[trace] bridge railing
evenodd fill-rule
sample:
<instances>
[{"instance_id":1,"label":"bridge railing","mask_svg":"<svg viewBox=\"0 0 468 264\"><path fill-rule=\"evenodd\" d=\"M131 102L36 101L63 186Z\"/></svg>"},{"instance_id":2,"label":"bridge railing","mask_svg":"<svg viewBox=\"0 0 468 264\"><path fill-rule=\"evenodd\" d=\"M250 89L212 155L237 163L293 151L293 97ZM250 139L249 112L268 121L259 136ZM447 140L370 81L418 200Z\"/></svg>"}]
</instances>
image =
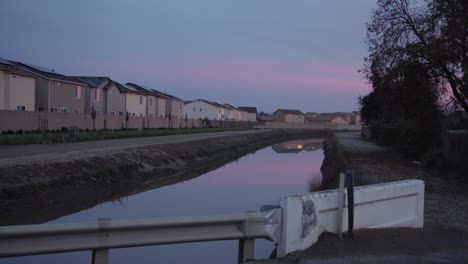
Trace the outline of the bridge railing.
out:
<instances>
[{"instance_id":1,"label":"bridge railing","mask_svg":"<svg viewBox=\"0 0 468 264\"><path fill-rule=\"evenodd\" d=\"M281 234L281 209L278 208L267 212L258 212L238 214L194 217L130 220L119 220L101 219L96 222L86 223L32 225L0 227L0 257L6 257L30 255L65 252L92 250L92 263L99 264L108 263L109 249L118 248L180 243L223 240L239 240L239 263L254 258L254 240L260 238L278 242Z\"/></svg>"}]
</instances>

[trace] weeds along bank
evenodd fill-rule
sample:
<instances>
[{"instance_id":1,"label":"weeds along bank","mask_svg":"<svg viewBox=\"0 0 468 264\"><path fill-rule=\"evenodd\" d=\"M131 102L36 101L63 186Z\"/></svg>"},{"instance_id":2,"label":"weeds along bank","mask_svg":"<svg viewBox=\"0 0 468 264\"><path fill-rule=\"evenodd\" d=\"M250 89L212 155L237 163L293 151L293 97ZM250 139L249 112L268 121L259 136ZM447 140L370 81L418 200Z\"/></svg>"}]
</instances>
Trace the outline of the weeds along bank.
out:
<instances>
[{"instance_id":1,"label":"weeds along bank","mask_svg":"<svg viewBox=\"0 0 468 264\"><path fill-rule=\"evenodd\" d=\"M68 214L85 209L103 202L116 199L158 187L190 179L212 170L252 152L276 143L291 139L308 138L315 137L320 138L326 136L327 131L273 131L240 135L179 143L130 148L121 150L105 150L90 154L83 153L82 157L78 158L36 162L28 164L6 165L0 167L0 225L28 223L41 223Z\"/></svg>"}]
</instances>

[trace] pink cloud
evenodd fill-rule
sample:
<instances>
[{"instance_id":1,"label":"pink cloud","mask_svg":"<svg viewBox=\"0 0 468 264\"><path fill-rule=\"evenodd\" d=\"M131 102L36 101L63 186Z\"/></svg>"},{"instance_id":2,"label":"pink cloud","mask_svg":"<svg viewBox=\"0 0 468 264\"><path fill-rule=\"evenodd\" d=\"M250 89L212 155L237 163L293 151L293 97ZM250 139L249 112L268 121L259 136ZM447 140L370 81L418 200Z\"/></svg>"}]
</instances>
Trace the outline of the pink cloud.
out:
<instances>
[{"instance_id":1,"label":"pink cloud","mask_svg":"<svg viewBox=\"0 0 468 264\"><path fill-rule=\"evenodd\" d=\"M253 89L269 91L275 90L277 91L286 90L295 92L314 91L349 92L368 91L369 89L364 79L357 71L359 67L353 65L335 64L326 62L304 63L282 62L264 62L251 59L244 59L217 57L207 57L199 59L179 60L175 63L162 64L124 63L101 64L97 67L132 75L134 79L142 76L146 79L153 79L156 84L160 79L167 83L181 83L189 85L208 85L221 87L226 84L235 85L240 89Z\"/></svg>"}]
</instances>

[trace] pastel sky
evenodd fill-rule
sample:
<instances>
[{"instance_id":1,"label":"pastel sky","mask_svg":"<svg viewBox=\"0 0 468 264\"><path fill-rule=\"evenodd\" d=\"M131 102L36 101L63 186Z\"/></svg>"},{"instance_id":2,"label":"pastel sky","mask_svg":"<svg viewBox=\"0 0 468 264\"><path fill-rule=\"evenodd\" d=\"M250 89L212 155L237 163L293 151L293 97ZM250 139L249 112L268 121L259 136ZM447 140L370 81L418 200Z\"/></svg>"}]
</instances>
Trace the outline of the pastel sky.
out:
<instances>
[{"instance_id":1,"label":"pastel sky","mask_svg":"<svg viewBox=\"0 0 468 264\"><path fill-rule=\"evenodd\" d=\"M136 82L167 92L186 100L201 98L222 103L230 103L237 106L256 106L261 111L271 112L279 108L287 108L318 112L350 111L357 110L357 97L367 93L370 89L361 74L357 72L362 66L367 50L365 44L365 24L376 5L375 0L189 0L141 0L137 1L117 0L82 0L78 1L58 0L3 1L0 10L0 57L48 67L66 75L108 76L120 82Z\"/></svg>"}]
</instances>

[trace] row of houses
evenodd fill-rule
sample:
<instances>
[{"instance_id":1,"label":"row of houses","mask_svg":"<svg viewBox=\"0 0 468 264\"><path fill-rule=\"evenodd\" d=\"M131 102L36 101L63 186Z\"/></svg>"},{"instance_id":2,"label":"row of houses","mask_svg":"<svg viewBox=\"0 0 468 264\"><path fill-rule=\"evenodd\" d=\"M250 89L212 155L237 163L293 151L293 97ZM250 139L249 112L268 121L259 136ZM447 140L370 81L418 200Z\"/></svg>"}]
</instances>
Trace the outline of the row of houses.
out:
<instances>
[{"instance_id":1,"label":"row of houses","mask_svg":"<svg viewBox=\"0 0 468 264\"><path fill-rule=\"evenodd\" d=\"M297 123L300 124L309 123L316 124L339 125L360 124L361 121L359 112L354 112L348 113L344 112L328 113L314 113L310 112L304 113L302 111L295 109L278 109L271 115L266 114L258 115L258 121L267 122Z\"/></svg>"},{"instance_id":2,"label":"row of houses","mask_svg":"<svg viewBox=\"0 0 468 264\"><path fill-rule=\"evenodd\" d=\"M109 115L153 117L160 117L176 119L198 119L221 120L256 121L256 107L236 107L229 104L221 104L200 99L192 101L185 101L177 97L140 84L132 83L122 84L108 77L82 76L67 76L53 70L38 66L0 58L0 110L32 111L45 112L70 112L88 114L94 111L99 115Z\"/></svg>"}]
</instances>

